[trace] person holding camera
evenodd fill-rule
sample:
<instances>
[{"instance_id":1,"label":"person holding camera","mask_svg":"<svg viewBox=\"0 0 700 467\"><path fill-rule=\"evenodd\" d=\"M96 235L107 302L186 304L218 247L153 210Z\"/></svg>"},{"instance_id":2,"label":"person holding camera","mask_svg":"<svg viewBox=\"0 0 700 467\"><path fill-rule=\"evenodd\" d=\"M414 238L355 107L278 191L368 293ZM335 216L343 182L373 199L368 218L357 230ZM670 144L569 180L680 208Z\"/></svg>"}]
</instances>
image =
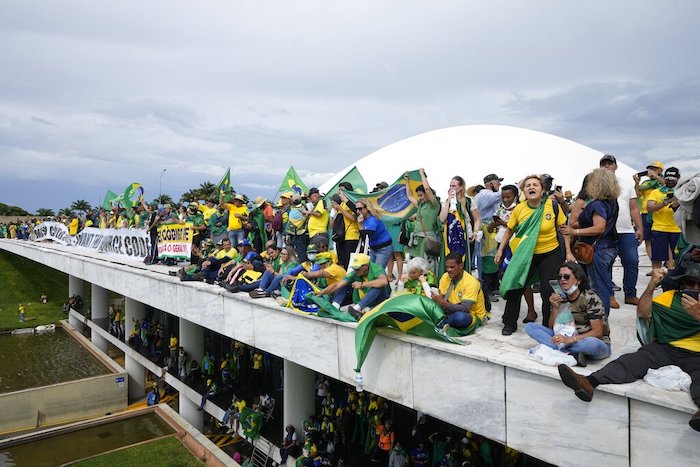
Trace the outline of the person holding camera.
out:
<instances>
[{"instance_id":1,"label":"person holding camera","mask_svg":"<svg viewBox=\"0 0 700 467\"><path fill-rule=\"evenodd\" d=\"M669 269L674 268L673 252L680 237L681 230L674 220L674 214L679 205L673 190L677 184L681 174L676 167L668 167L664 174L664 185L651 192L647 198L647 211L652 214L651 241L651 254L652 268L659 268L665 260Z\"/></svg>"},{"instance_id":2,"label":"person holding camera","mask_svg":"<svg viewBox=\"0 0 700 467\"><path fill-rule=\"evenodd\" d=\"M663 164L659 161L652 161L647 167L645 171L641 171L633 176L637 197L641 200L640 209L642 220L645 246L648 258L651 258L651 240L652 214L648 213L647 206L647 202L650 194L655 190L665 185L665 181L663 177ZM641 183L642 177L647 177L649 178Z\"/></svg>"}]
</instances>

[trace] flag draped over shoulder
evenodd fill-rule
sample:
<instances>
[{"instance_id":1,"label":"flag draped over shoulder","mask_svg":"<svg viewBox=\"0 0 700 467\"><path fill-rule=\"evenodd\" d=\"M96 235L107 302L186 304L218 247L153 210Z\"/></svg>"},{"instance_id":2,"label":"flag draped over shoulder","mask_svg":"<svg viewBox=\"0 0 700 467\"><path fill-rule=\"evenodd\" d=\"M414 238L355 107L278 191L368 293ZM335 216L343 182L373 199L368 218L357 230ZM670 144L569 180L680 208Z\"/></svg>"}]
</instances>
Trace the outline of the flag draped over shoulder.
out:
<instances>
[{"instance_id":1,"label":"flag draped over shoulder","mask_svg":"<svg viewBox=\"0 0 700 467\"><path fill-rule=\"evenodd\" d=\"M386 225L394 225L399 224L405 219L413 215L416 211L415 205L411 204L407 196L407 190L411 190L412 195L415 197L415 189L423 183L419 171L415 170L408 172L409 176L408 180L401 177L386 189L368 194L344 191L347 197L353 202L363 200L371 206L373 211L381 220Z\"/></svg>"},{"instance_id":2,"label":"flag draped over shoulder","mask_svg":"<svg viewBox=\"0 0 700 467\"><path fill-rule=\"evenodd\" d=\"M541 225L546 200L543 200L535 211L522 223L516 226L513 237L510 244L513 251L513 255L501 281L500 293L503 298L508 291L516 289L523 288L526 284L530 267ZM534 281L535 277L530 279Z\"/></svg>"},{"instance_id":3,"label":"flag draped over shoulder","mask_svg":"<svg viewBox=\"0 0 700 467\"><path fill-rule=\"evenodd\" d=\"M260 431L262 427L263 419L263 413L254 411L250 407L245 407L241 412L240 417L240 421L243 432L246 438L253 440L257 439L260 435Z\"/></svg>"},{"instance_id":4,"label":"flag draped over shoulder","mask_svg":"<svg viewBox=\"0 0 700 467\"><path fill-rule=\"evenodd\" d=\"M357 358L357 364L355 371L359 372L368 354L377 331L376 326L390 326L402 332L417 336L433 338L458 344L436 326L444 317L444 312L440 306L432 300L422 296L411 294L403 294L386 300L362 316L355 332L355 347Z\"/></svg>"},{"instance_id":5,"label":"flag draped over shoulder","mask_svg":"<svg viewBox=\"0 0 700 467\"><path fill-rule=\"evenodd\" d=\"M329 190L324 197L324 200L329 200L338 190L339 184L345 182L349 182L352 186L354 192L359 193L367 193L367 185L363 177L357 168L354 166Z\"/></svg>"},{"instance_id":6,"label":"flag draped over shoulder","mask_svg":"<svg viewBox=\"0 0 700 467\"><path fill-rule=\"evenodd\" d=\"M686 312L682 304L682 292L678 291L670 290L658 296L652 301L652 313L648 333L648 337L653 340L660 343L668 343L690 337L700 332L700 322Z\"/></svg>"},{"instance_id":7,"label":"flag draped over shoulder","mask_svg":"<svg viewBox=\"0 0 700 467\"><path fill-rule=\"evenodd\" d=\"M286 307L306 314L348 322L355 322L356 320L349 314L341 311L332 305L330 301L323 297L316 296L314 293L320 289L306 278L300 274L294 282L291 290L287 291L285 287L282 287L282 296L287 298Z\"/></svg>"},{"instance_id":8,"label":"flag draped over shoulder","mask_svg":"<svg viewBox=\"0 0 700 467\"><path fill-rule=\"evenodd\" d=\"M309 191L309 189L305 183L301 180L293 166L290 166L287 172L278 189L278 192L293 191L301 195L301 194Z\"/></svg>"},{"instance_id":9,"label":"flag draped over shoulder","mask_svg":"<svg viewBox=\"0 0 700 467\"><path fill-rule=\"evenodd\" d=\"M102 208L106 210L111 210L113 201L117 200L117 195L110 190L108 190L106 195L102 204Z\"/></svg>"},{"instance_id":10,"label":"flag draped over shoulder","mask_svg":"<svg viewBox=\"0 0 700 467\"><path fill-rule=\"evenodd\" d=\"M227 192L231 187L230 172L230 168L228 168L226 172L223 176L219 183L218 182L217 187L220 193L223 192Z\"/></svg>"}]
</instances>

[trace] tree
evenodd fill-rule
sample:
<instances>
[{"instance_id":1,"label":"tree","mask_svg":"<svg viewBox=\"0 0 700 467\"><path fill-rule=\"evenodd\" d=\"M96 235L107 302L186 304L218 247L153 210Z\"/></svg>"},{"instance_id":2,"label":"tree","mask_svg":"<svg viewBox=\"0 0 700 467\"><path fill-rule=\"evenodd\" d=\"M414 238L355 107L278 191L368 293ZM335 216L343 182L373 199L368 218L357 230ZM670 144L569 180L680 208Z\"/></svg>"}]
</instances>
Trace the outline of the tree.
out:
<instances>
[{"instance_id":1,"label":"tree","mask_svg":"<svg viewBox=\"0 0 700 467\"><path fill-rule=\"evenodd\" d=\"M182 194L180 198L180 202L191 202L195 201L199 199L199 191L196 189L192 189Z\"/></svg>"},{"instance_id":2,"label":"tree","mask_svg":"<svg viewBox=\"0 0 700 467\"><path fill-rule=\"evenodd\" d=\"M70 209L74 211L78 211L79 213L83 214L91 209L91 206L89 202L85 200L80 199L75 201L71 204Z\"/></svg>"},{"instance_id":3,"label":"tree","mask_svg":"<svg viewBox=\"0 0 700 467\"><path fill-rule=\"evenodd\" d=\"M219 193L218 192L218 187L211 182L207 181L207 182L202 183L197 191L199 191L200 195L199 199L204 199L204 200L208 199L212 197L218 197Z\"/></svg>"},{"instance_id":4,"label":"tree","mask_svg":"<svg viewBox=\"0 0 700 467\"><path fill-rule=\"evenodd\" d=\"M72 217L76 214L69 208L63 208L58 211L58 216L68 217Z\"/></svg>"},{"instance_id":5,"label":"tree","mask_svg":"<svg viewBox=\"0 0 700 467\"><path fill-rule=\"evenodd\" d=\"M44 208L40 208L39 210L38 208L36 215L42 217L51 217L55 216L55 213L53 209Z\"/></svg>"},{"instance_id":6,"label":"tree","mask_svg":"<svg viewBox=\"0 0 700 467\"><path fill-rule=\"evenodd\" d=\"M173 200L172 199L169 195L165 194L155 198L155 202L156 201L160 204L174 204Z\"/></svg>"},{"instance_id":7,"label":"tree","mask_svg":"<svg viewBox=\"0 0 700 467\"><path fill-rule=\"evenodd\" d=\"M5 204L0 202L0 215L9 216L25 216L30 214L27 211L19 207Z\"/></svg>"}]
</instances>

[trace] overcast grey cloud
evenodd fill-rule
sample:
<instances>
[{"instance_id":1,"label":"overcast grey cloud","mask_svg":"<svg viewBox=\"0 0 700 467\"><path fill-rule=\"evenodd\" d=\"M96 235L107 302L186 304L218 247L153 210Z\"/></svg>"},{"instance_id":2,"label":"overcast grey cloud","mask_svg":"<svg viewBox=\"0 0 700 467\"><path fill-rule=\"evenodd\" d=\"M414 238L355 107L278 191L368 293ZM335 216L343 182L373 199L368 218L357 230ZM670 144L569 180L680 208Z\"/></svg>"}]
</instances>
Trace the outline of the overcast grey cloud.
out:
<instances>
[{"instance_id":1,"label":"overcast grey cloud","mask_svg":"<svg viewBox=\"0 0 700 467\"><path fill-rule=\"evenodd\" d=\"M331 174L380 147L424 131L472 123L508 124L549 132L616 155L633 167L654 159L676 164L684 170L700 170L700 67L698 63L700 2L690 1L555 2L551 1L311 1L279 2L205 1L5 1L0 16L0 201L34 210L43 206L58 209L81 197L95 204L108 188L117 191L134 180L144 184L148 198L157 194L160 173L166 167L162 190L175 197L207 180L215 182L230 165L235 186L252 195L272 196L290 163L294 165L308 184L320 184Z\"/></svg>"}]
</instances>

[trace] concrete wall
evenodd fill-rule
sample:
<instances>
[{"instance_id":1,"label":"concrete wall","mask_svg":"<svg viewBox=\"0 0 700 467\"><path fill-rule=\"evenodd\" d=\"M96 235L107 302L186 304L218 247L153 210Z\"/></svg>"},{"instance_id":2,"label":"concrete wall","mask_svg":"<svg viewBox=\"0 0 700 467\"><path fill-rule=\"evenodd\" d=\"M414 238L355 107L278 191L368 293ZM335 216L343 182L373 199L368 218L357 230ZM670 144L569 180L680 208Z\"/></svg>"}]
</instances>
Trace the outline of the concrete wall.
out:
<instances>
[{"instance_id":1,"label":"concrete wall","mask_svg":"<svg viewBox=\"0 0 700 467\"><path fill-rule=\"evenodd\" d=\"M657 390L641 382L600 387L592 404L582 403L560 382L555 368L543 366L511 348L473 337L470 345L462 346L409 336L390 330L380 330L362 370L367 390L440 419L499 441L548 462L565 465L644 465L644 460L658 457L657 450L662 445L668 465L693 465L700 456L700 443L683 443L683 449L675 449L676 441L697 435L686 423L696 409L687 394ZM199 325L281 357L293 363L354 385L355 371L354 324L309 317L284 309L267 299L252 300L243 294L234 296L219 288L201 283L182 283L160 271L84 257L55 249L0 240L0 248L4 248L131 297ZM205 409L220 419L220 409L208 403ZM196 401L199 395L183 387L186 397ZM655 434L659 437L656 444L648 442ZM646 421L651 412L655 418L653 424Z\"/></svg>"}]
</instances>

